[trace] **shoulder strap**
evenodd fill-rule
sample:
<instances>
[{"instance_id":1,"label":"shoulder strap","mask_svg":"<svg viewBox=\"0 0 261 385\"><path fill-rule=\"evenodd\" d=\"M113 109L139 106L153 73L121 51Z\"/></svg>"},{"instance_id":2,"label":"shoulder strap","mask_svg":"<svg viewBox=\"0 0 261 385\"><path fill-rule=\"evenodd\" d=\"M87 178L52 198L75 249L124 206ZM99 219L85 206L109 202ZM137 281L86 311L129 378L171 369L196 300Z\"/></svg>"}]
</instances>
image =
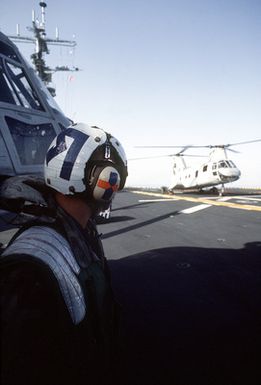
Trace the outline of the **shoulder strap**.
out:
<instances>
[{"instance_id":1,"label":"shoulder strap","mask_svg":"<svg viewBox=\"0 0 261 385\"><path fill-rule=\"evenodd\" d=\"M74 257L70 246L66 239L59 234L55 229L45 226L33 226L23 232L6 248L1 257L6 257L12 254L20 255L23 254L29 255L44 262L44 263L48 265L57 280L63 297L74 325L81 322L85 316L86 312L86 302L84 296L83 291L79 282L78 276L80 272L80 268Z\"/></svg>"}]
</instances>

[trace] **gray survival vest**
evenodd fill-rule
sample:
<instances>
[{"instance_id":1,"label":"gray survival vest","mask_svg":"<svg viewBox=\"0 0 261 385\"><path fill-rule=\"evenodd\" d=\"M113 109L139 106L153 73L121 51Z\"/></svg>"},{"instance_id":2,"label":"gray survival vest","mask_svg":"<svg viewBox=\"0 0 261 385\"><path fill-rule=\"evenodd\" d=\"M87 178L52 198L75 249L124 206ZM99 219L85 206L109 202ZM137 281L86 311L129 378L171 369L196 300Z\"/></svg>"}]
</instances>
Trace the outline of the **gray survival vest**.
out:
<instances>
[{"instance_id":1,"label":"gray survival vest","mask_svg":"<svg viewBox=\"0 0 261 385\"><path fill-rule=\"evenodd\" d=\"M47 226L32 226L20 234L7 248L2 254L2 258L12 254L25 254L42 261L49 267L56 278L62 295L72 320L73 324L79 324L85 317L87 306L83 291L78 278L80 272L80 268L74 256L71 248L67 240L54 229Z\"/></svg>"}]
</instances>

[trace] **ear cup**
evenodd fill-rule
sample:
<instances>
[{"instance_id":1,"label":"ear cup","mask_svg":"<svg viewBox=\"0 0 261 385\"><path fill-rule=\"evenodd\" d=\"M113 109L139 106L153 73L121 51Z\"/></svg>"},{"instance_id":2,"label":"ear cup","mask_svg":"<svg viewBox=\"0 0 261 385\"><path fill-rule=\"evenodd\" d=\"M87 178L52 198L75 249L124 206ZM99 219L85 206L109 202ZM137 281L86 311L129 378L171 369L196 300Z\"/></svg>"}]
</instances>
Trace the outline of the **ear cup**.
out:
<instances>
[{"instance_id":1,"label":"ear cup","mask_svg":"<svg viewBox=\"0 0 261 385\"><path fill-rule=\"evenodd\" d=\"M95 200L108 202L112 200L120 185L120 175L118 171L114 167L110 166L96 166L92 174L92 179L90 187L92 191L92 195Z\"/></svg>"}]
</instances>

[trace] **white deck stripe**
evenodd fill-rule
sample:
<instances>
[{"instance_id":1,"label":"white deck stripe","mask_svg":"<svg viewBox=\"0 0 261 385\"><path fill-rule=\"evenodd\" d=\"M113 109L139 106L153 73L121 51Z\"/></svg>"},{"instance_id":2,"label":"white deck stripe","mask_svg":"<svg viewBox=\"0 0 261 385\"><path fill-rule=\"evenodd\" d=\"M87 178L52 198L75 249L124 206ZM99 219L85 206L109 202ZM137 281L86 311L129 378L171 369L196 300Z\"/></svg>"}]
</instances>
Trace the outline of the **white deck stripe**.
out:
<instances>
[{"instance_id":1,"label":"white deck stripe","mask_svg":"<svg viewBox=\"0 0 261 385\"><path fill-rule=\"evenodd\" d=\"M220 197L222 198L218 198L217 201L224 202L225 202L231 199L231 197Z\"/></svg>"},{"instance_id":2,"label":"white deck stripe","mask_svg":"<svg viewBox=\"0 0 261 385\"><path fill-rule=\"evenodd\" d=\"M260 195L259 197L253 197L241 196L237 196L232 198L239 199L243 199L247 201L252 201L250 200L255 201L261 201Z\"/></svg>"},{"instance_id":3,"label":"white deck stripe","mask_svg":"<svg viewBox=\"0 0 261 385\"><path fill-rule=\"evenodd\" d=\"M198 211L205 209L212 206L212 205L205 204L201 204L201 205L194 206L190 208L185 209L181 211L178 212L180 213L187 214L191 214Z\"/></svg>"},{"instance_id":4,"label":"white deck stripe","mask_svg":"<svg viewBox=\"0 0 261 385\"><path fill-rule=\"evenodd\" d=\"M170 202L170 199L142 199L137 201L140 203L142 203L146 202L150 203L157 202L166 202L166 201Z\"/></svg>"}]
</instances>

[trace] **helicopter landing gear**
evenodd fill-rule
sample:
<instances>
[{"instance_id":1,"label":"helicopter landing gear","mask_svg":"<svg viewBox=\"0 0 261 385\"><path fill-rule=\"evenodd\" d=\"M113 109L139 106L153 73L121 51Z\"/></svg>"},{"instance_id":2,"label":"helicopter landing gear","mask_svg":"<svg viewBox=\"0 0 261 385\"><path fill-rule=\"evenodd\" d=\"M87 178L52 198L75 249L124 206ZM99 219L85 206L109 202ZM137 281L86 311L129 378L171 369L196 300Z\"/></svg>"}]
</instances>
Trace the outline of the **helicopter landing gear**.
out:
<instances>
[{"instance_id":1,"label":"helicopter landing gear","mask_svg":"<svg viewBox=\"0 0 261 385\"><path fill-rule=\"evenodd\" d=\"M222 186L219 192L219 196L221 196L222 197L224 193L225 188L224 190L224 184L222 184Z\"/></svg>"},{"instance_id":2,"label":"helicopter landing gear","mask_svg":"<svg viewBox=\"0 0 261 385\"><path fill-rule=\"evenodd\" d=\"M162 186L161 189L161 193L164 194L168 194L169 192L168 188L166 186Z\"/></svg>"}]
</instances>

